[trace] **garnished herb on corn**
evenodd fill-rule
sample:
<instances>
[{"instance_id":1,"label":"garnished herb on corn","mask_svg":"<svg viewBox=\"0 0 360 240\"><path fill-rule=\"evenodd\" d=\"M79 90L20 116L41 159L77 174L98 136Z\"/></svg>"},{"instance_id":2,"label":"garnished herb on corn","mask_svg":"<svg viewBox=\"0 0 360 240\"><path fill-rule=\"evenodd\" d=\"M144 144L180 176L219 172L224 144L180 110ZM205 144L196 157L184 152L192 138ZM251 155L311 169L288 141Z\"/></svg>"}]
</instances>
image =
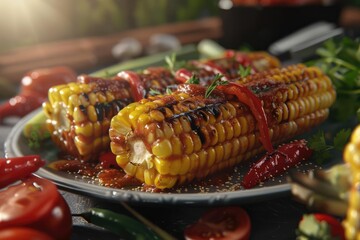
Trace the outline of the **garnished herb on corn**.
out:
<instances>
[{"instance_id":1,"label":"garnished herb on corn","mask_svg":"<svg viewBox=\"0 0 360 240\"><path fill-rule=\"evenodd\" d=\"M349 207L347 211L347 216L343 223L345 229L345 233L346 239L353 240L360 239L360 225L359 227L360 219L360 209L359 205L360 201L360 188L359 190L360 182L360 176L359 172L360 166L360 124L353 132L351 136L350 142L346 147L344 153L344 160L349 164L351 173L351 180L352 186L350 190L349 197Z\"/></svg>"},{"instance_id":2,"label":"garnished herb on corn","mask_svg":"<svg viewBox=\"0 0 360 240\"><path fill-rule=\"evenodd\" d=\"M123 79L122 75L108 79L104 79L86 76L79 76L78 82L52 87L49 91L49 101L45 103L43 108L47 116L47 125L54 141L60 148L64 152L82 160L90 160L95 159L101 152L109 149L109 138L108 134L111 118L118 113L118 111L136 99L135 95L131 88L131 83ZM139 73L134 73L138 78L141 86L144 90L145 97L153 95L154 93L169 94L172 92L170 87L177 84L177 80L173 74L174 69L169 69L162 67L152 67L146 69ZM247 59L254 59L254 64L257 65L261 62L265 63L267 69L280 65L277 59L265 53L246 53ZM212 60L214 64L217 64L233 74L235 74L240 64L235 57L225 57L227 58ZM211 69L205 69L200 66L195 66L193 61L188 63L194 73L198 75L201 81L210 77L214 74ZM172 63L172 68L177 64ZM249 60L249 64L253 63Z\"/></svg>"},{"instance_id":3,"label":"garnished herb on corn","mask_svg":"<svg viewBox=\"0 0 360 240\"><path fill-rule=\"evenodd\" d=\"M240 102L233 96L227 96L215 89L209 98L204 97L206 89L198 85L186 84L179 86L178 90L170 95L158 95L130 104L123 109L112 119L110 128L111 150L115 154L118 165L124 169L127 174L134 176L148 185L161 189L170 188L176 185L187 183L195 179L201 179L213 173L247 160L264 150L260 140L258 126L254 116L246 105ZM252 91L261 101L266 115L271 140L275 144L286 141L324 121L328 117L329 108L335 99L335 92L329 78L316 67L305 68L302 64L281 69L275 69L238 79L238 83L242 84Z\"/></svg>"}]
</instances>

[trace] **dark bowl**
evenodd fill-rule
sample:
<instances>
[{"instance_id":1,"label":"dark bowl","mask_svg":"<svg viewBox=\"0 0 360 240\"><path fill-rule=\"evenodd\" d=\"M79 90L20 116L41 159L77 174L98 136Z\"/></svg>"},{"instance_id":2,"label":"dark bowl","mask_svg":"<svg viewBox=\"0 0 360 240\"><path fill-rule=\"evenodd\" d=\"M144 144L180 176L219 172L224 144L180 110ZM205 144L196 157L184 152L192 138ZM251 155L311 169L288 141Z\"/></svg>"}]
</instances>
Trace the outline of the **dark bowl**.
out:
<instances>
[{"instance_id":1,"label":"dark bowl","mask_svg":"<svg viewBox=\"0 0 360 240\"><path fill-rule=\"evenodd\" d=\"M342 7L339 5L324 6L312 5L310 6L283 6L257 7L235 6L227 10L221 8L220 12L223 26L223 38L220 40L224 47L236 49L244 45L248 45L255 50L266 50L270 44L279 39L299 29L315 22L322 21L338 24L340 14Z\"/></svg>"}]
</instances>

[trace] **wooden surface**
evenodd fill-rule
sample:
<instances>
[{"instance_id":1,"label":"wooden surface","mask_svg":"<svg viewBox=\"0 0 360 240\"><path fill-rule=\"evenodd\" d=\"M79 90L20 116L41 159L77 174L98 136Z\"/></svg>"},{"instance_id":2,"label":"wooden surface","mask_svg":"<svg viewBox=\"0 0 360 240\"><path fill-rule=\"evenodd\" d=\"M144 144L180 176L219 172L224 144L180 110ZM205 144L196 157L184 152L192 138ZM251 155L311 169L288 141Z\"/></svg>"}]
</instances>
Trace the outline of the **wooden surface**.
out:
<instances>
[{"instance_id":1,"label":"wooden surface","mask_svg":"<svg viewBox=\"0 0 360 240\"><path fill-rule=\"evenodd\" d=\"M21 78L26 72L36 68L64 65L71 67L79 73L87 69L91 69L116 63L116 59L112 56L111 51L112 47L124 38L129 37L133 37L137 39L146 47L150 36L156 33L162 33L171 34L177 37L182 44L195 43L205 38L218 39L222 36L221 27L221 19L214 17L188 22L182 22L132 30L106 36L77 39L48 43L30 47L21 48L0 54L0 77L1 77L13 82L19 82Z\"/></svg>"}]
</instances>

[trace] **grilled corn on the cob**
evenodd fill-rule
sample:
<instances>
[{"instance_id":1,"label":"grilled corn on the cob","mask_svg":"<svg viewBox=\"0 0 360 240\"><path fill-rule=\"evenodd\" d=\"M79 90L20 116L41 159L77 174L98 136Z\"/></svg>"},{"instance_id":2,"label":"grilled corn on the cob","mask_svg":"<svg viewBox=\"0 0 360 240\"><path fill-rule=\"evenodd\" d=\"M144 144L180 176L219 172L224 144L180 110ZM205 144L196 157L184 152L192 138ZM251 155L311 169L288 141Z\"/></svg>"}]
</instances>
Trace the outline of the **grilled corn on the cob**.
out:
<instances>
[{"instance_id":1,"label":"grilled corn on the cob","mask_svg":"<svg viewBox=\"0 0 360 240\"><path fill-rule=\"evenodd\" d=\"M93 78L84 75L79 77L78 82L65 85L61 85L53 87L49 90L49 101L45 103L43 108L48 118L47 124L54 141L60 148L64 152L78 158L85 160L95 159L103 151L109 149L109 139L108 132L111 118L122 108L135 100L131 90L130 84L119 76L112 79ZM145 90L145 96L149 95L150 88L164 93L167 86L176 84L176 80L169 69L159 67L146 69L138 74L140 80ZM280 61L266 53L245 53L244 55L250 59L248 63L258 67L257 71L278 66ZM215 59L213 62L235 76L240 63L234 58ZM209 69L193 66L192 71L201 75L203 79L212 77L214 73Z\"/></svg>"},{"instance_id":2,"label":"grilled corn on the cob","mask_svg":"<svg viewBox=\"0 0 360 240\"><path fill-rule=\"evenodd\" d=\"M112 152L117 155L117 162L129 175L134 176L148 185L154 186L161 189L168 188L191 181L195 178L199 179L225 168L231 167L252 157L263 150L259 137L256 121L249 108L232 97L217 93L218 97L208 99L204 98L204 91L197 90L193 92L178 91L170 95L151 97L129 105L120 111L111 121L110 134ZM335 101L335 92L329 78L316 67L306 68L303 64L282 69L277 69L252 75L238 80L256 94L263 104L268 122L270 136L273 143L283 142L298 134L303 132L324 121L328 115L328 107Z\"/></svg>"},{"instance_id":3,"label":"grilled corn on the cob","mask_svg":"<svg viewBox=\"0 0 360 240\"><path fill-rule=\"evenodd\" d=\"M349 197L349 207L347 213L346 219L344 221L345 233L346 239L351 240L360 240L360 176L359 172L360 166L360 124L353 132L351 137L350 142L346 147L344 153L344 160L349 164L352 178L352 186L350 190Z\"/></svg>"}]
</instances>

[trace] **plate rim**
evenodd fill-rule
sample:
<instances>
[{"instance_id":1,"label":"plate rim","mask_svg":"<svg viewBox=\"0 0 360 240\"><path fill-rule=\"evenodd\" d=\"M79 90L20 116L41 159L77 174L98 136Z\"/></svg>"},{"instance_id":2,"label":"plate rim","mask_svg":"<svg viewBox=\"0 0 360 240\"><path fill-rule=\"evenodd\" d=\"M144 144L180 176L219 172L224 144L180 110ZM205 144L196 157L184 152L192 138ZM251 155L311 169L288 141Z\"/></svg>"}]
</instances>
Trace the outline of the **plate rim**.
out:
<instances>
[{"instance_id":1,"label":"plate rim","mask_svg":"<svg viewBox=\"0 0 360 240\"><path fill-rule=\"evenodd\" d=\"M123 201L135 203L155 203L178 204L195 205L206 204L210 205L235 203L245 203L259 201L273 197L290 193L291 187L290 183L283 183L273 186L265 186L260 188L246 189L225 192L197 193L154 193L137 191L107 187L89 183L82 182L77 180L64 178L42 167L36 172L34 174L40 177L53 181L59 188L101 199L108 200L115 202ZM43 109L39 108L20 119L12 128L5 141L4 146L5 158L24 156L20 149L17 147L17 143L22 134L25 124L34 116Z\"/></svg>"}]
</instances>

